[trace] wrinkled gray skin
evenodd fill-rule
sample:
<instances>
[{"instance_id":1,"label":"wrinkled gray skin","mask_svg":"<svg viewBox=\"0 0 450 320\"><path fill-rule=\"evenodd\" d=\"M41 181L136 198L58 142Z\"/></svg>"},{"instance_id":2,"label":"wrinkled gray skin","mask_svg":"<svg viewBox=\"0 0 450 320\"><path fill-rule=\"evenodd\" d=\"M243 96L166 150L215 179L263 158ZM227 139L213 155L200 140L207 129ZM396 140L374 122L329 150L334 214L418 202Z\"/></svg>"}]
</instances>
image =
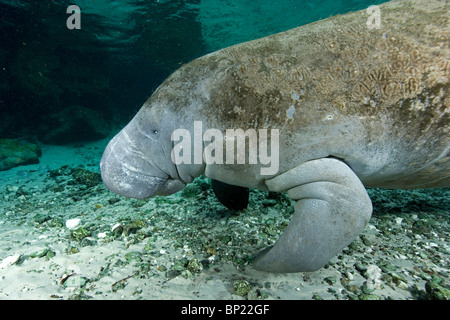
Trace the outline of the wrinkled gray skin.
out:
<instances>
[{"instance_id":1,"label":"wrinkled gray skin","mask_svg":"<svg viewBox=\"0 0 450 320\"><path fill-rule=\"evenodd\" d=\"M379 6L381 14L380 30L367 28L368 14L364 11L338 16L285 32L218 51L193 61L178 70L166 80L148 100L135 117L107 146L100 164L104 183L113 191L127 197L144 198L175 193L201 174L227 184L286 193L296 202L294 215L289 225L274 246L259 254L254 263L255 268L272 272L293 272L317 270L323 266L362 231L371 216L372 206L364 187L409 188L450 186L449 135L449 100L448 93L450 73L449 24L449 5L439 0L396 1ZM202 121L204 131L209 128L226 129L280 129L279 169L276 174L265 176L260 174L261 164L175 164L170 160L173 143L170 136L175 129L185 128L193 135L193 121Z\"/></svg>"}]
</instances>

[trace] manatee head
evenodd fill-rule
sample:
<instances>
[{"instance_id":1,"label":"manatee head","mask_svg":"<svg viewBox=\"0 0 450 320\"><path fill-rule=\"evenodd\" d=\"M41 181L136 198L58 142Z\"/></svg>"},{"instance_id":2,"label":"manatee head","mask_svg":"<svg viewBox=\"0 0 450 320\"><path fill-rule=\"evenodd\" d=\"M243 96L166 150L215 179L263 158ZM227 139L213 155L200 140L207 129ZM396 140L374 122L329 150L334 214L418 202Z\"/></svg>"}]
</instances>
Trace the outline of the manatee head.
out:
<instances>
[{"instance_id":1,"label":"manatee head","mask_svg":"<svg viewBox=\"0 0 450 320\"><path fill-rule=\"evenodd\" d=\"M209 55L193 61L181 67L160 85L126 127L121 130L109 143L103 155L100 166L103 181L109 189L123 196L137 198L147 198L158 194L166 195L176 192L203 172L205 163L199 163L194 160L190 163L175 164L172 160L172 150L177 143L171 140L174 131L181 129L190 134L190 139L194 141L194 122L199 121L205 124L211 117L211 113L218 108L210 105L214 88L221 89L226 73L225 65L218 69L215 55ZM190 152L194 154L194 143L192 143Z\"/></svg>"},{"instance_id":2,"label":"manatee head","mask_svg":"<svg viewBox=\"0 0 450 320\"><path fill-rule=\"evenodd\" d=\"M109 189L118 194L127 197L143 199L156 195L167 195L177 192L194 179L190 171L186 171L186 167L177 167L171 158L173 143L171 139L171 134L177 127L180 116L170 111L170 102L165 99L150 98L136 115L108 144L102 157L100 165L102 180Z\"/></svg>"}]
</instances>

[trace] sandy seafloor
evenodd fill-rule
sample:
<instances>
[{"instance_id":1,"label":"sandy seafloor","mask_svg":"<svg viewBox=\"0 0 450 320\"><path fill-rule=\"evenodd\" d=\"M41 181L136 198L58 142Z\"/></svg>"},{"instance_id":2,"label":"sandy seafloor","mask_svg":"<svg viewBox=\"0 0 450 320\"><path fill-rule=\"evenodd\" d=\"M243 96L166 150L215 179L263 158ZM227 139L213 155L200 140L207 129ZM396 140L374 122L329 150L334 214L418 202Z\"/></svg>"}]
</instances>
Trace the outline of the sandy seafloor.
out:
<instances>
[{"instance_id":1,"label":"sandy seafloor","mask_svg":"<svg viewBox=\"0 0 450 320\"><path fill-rule=\"evenodd\" d=\"M350 299L426 299L446 297L449 277L449 229L450 193L448 189L412 190L408 191L370 189L369 193L374 203L374 214L364 232L325 267L318 271L309 273L275 274L256 271L250 262L259 251L275 241L289 221L293 211L286 196L252 190L249 208L238 212L229 211L217 201L206 179L198 179L182 192L165 198L159 197L144 201L122 198L109 191L101 182L87 183L74 175L74 169L80 166L95 173L99 172L98 164L108 139L98 142L69 147L44 145L40 164L24 166L0 172L0 299L235 299L262 299L266 300L301 299L345 300ZM80 219L80 225L72 231L66 227L66 220Z\"/></svg>"}]
</instances>

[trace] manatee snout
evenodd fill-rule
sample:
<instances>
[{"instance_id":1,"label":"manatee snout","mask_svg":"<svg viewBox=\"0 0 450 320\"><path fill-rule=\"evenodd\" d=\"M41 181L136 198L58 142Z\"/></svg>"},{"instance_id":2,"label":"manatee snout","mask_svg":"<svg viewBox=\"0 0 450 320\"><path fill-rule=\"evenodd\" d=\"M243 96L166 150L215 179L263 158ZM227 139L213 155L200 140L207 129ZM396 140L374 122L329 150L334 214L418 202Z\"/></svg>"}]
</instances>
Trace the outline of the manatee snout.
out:
<instances>
[{"instance_id":1,"label":"manatee snout","mask_svg":"<svg viewBox=\"0 0 450 320\"><path fill-rule=\"evenodd\" d=\"M105 150L100 163L101 175L104 184L112 191L122 196L140 199L148 198L154 195L160 190L167 189L166 182L169 176L151 163L135 145L126 132L123 130L110 141Z\"/></svg>"}]
</instances>

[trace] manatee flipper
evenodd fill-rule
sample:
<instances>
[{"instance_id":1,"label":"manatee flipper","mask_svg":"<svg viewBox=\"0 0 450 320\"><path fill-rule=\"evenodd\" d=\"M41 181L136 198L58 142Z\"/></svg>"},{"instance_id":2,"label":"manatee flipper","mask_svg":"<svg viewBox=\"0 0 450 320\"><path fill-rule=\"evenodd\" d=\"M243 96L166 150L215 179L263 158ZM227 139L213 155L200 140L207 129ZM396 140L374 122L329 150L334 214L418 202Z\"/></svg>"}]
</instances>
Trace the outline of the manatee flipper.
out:
<instances>
[{"instance_id":1,"label":"manatee flipper","mask_svg":"<svg viewBox=\"0 0 450 320\"><path fill-rule=\"evenodd\" d=\"M260 270L272 272L295 272L314 271L322 267L333 257L356 238L364 228L371 217L372 209L371 201L364 187L354 172L342 161L331 158L324 158L306 162L266 182L269 190L281 192L286 191L291 199L298 200L294 206L295 212L288 226L273 247L265 250L258 255L254 262L254 267Z\"/></svg>"},{"instance_id":2,"label":"manatee flipper","mask_svg":"<svg viewBox=\"0 0 450 320\"><path fill-rule=\"evenodd\" d=\"M247 208L249 199L249 189L244 187L237 186L231 185L215 180L211 179L211 183L214 193L218 199L223 205L229 209L234 210L239 210Z\"/></svg>"}]
</instances>

